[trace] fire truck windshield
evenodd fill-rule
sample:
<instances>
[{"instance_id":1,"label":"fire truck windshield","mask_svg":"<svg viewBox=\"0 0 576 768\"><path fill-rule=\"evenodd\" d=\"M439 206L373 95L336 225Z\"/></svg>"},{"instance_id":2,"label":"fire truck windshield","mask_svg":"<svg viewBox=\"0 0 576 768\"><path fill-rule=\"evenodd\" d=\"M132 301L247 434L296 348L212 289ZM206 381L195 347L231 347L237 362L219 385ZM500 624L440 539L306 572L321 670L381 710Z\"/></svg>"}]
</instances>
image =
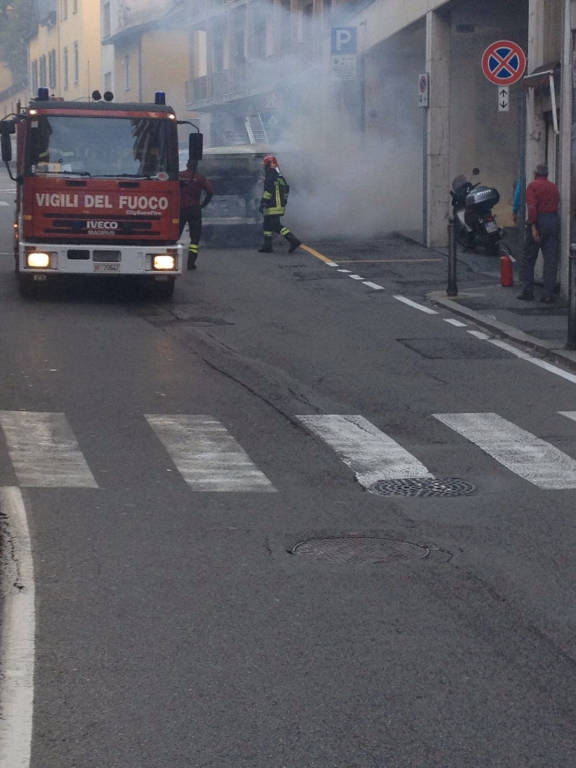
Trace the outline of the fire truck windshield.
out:
<instances>
[{"instance_id":1,"label":"fire truck windshield","mask_svg":"<svg viewBox=\"0 0 576 768\"><path fill-rule=\"evenodd\" d=\"M155 118L41 115L31 119L27 148L26 175L70 175L104 177L165 178L176 179L178 174L176 154L170 150L176 143L175 127L172 121Z\"/></svg>"}]
</instances>

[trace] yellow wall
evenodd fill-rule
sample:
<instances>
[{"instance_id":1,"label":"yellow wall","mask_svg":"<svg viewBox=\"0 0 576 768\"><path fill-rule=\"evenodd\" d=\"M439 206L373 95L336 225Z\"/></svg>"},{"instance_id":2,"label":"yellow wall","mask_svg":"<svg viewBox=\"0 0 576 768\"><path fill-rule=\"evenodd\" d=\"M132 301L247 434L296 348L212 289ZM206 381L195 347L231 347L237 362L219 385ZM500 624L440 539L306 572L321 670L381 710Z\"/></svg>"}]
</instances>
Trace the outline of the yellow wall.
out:
<instances>
[{"instance_id":1,"label":"yellow wall","mask_svg":"<svg viewBox=\"0 0 576 768\"><path fill-rule=\"evenodd\" d=\"M27 97L27 91L23 89L17 90L12 90L12 73L8 66L0 61L0 119L8 115L17 111L19 102L22 104L26 103Z\"/></svg>"},{"instance_id":2,"label":"yellow wall","mask_svg":"<svg viewBox=\"0 0 576 768\"><path fill-rule=\"evenodd\" d=\"M29 46L30 78L28 86L27 97L28 99L36 95L33 88L31 72L34 62L40 69L40 61L42 56L46 56L46 70L48 74L48 62L50 51L55 51L56 67L56 88L51 88L51 92L55 92L59 85L58 76L58 44L59 36L57 24L51 27L40 26L35 37L30 41ZM48 80L41 82L39 77L38 87L49 87Z\"/></svg>"},{"instance_id":3,"label":"yellow wall","mask_svg":"<svg viewBox=\"0 0 576 768\"><path fill-rule=\"evenodd\" d=\"M61 0L59 10L59 19L60 45L59 68L60 75L59 86L60 91L57 95L62 96L67 100L88 100L94 89L102 90L101 59L100 9L100 3L93 0L77 0L78 13L74 13L74 0L68 0L67 4L68 8L67 18L63 18ZM79 60L78 79L75 83L74 45L78 43ZM66 49L68 53L68 88L65 82L64 60Z\"/></svg>"},{"instance_id":4,"label":"yellow wall","mask_svg":"<svg viewBox=\"0 0 576 768\"><path fill-rule=\"evenodd\" d=\"M115 47L115 67L114 78L116 86L115 100L125 102L153 102L155 91L164 91L166 95L166 103L173 106L178 116L185 115L185 83L188 76L188 31L180 29L159 29L151 28L142 33L141 39L136 33L127 41L117 43ZM129 62L129 88L126 87L126 58Z\"/></svg>"},{"instance_id":5,"label":"yellow wall","mask_svg":"<svg viewBox=\"0 0 576 768\"><path fill-rule=\"evenodd\" d=\"M140 100L139 91L139 42L136 38L121 42L116 43L114 47L114 79L115 87L114 100L121 102L136 102ZM127 75L127 65L128 67L128 78Z\"/></svg>"},{"instance_id":6,"label":"yellow wall","mask_svg":"<svg viewBox=\"0 0 576 768\"><path fill-rule=\"evenodd\" d=\"M157 31L151 30L144 35L142 41L142 95L144 100L153 100L155 91L164 91L166 95L166 103L173 106L178 116L182 117L184 113L185 97L185 83L188 77L189 71L188 54L189 56L188 31L180 29L164 29Z\"/></svg>"},{"instance_id":7,"label":"yellow wall","mask_svg":"<svg viewBox=\"0 0 576 768\"><path fill-rule=\"evenodd\" d=\"M38 86L48 86L51 93L67 100L88 100L93 89L101 89L100 1L90 0L67 0L67 14L63 14L64 2L59 0L57 22L53 27L40 26L35 37L29 43L30 79L27 97L36 96L32 75L35 62L39 65L42 56L46 56L48 71L48 59L50 51L56 51L56 85L52 88L49 82L38 82ZM65 54L66 50L68 54L68 83L65 76ZM78 50L78 72L75 66L75 42Z\"/></svg>"}]
</instances>

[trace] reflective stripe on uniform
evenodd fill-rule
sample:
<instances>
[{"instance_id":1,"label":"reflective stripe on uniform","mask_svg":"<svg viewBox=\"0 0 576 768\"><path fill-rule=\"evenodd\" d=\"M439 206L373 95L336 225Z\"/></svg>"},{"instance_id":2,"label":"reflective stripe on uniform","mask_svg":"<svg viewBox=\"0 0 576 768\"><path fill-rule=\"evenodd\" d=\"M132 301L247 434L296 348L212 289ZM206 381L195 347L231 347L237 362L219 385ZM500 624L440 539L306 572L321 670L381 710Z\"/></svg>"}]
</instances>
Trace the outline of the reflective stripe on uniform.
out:
<instances>
[{"instance_id":1,"label":"reflective stripe on uniform","mask_svg":"<svg viewBox=\"0 0 576 768\"><path fill-rule=\"evenodd\" d=\"M284 236L290 232L289 228L285 227L282 227L280 231L280 233L283 237Z\"/></svg>"}]
</instances>

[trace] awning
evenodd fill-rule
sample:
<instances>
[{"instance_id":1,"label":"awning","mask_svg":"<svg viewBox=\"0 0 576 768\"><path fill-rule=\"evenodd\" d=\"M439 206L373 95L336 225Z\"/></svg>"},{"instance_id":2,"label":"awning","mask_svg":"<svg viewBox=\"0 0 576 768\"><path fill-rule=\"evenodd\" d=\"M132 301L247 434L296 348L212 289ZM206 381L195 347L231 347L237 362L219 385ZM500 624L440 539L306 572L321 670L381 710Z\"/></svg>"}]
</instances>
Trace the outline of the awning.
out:
<instances>
[{"instance_id":1,"label":"awning","mask_svg":"<svg viewBox=\"0 0 576 768\"><path fill-rule=\"evenodd\" d=\"M552 117L554 131L558 136L559 130L557 108L555 75L560 73L560 62L554 62L536 68L529 74L523 78L523 84L525 88L535 88L540 87L549 89L550 101L550 109Z\"/></svg>"},{"instance_id":2,"label":"awning","mask_svg":"<svg viewBox=\"0 0 576 768\"><path fill-rule=\"evenodd\" d=\"M553 62L536 68L532 72L527 75L525 75L522 82L525 88L533 88L537 87L548 86L550 77L553 77L560 72L560 62Z\"/></svg>"}]
</instances>

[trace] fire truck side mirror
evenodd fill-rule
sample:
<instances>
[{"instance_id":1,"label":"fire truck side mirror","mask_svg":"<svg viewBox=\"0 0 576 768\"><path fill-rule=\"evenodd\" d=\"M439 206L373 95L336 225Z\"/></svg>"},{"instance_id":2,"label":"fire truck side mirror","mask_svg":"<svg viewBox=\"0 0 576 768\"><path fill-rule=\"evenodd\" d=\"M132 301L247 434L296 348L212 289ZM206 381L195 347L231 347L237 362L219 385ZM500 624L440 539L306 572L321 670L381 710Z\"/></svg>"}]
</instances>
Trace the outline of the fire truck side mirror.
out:
<instances>
[{"instance_id":1,"label":"fire truck side mirror","mask_svg":"<svg viewBox=\"0 0 576 768\"><path fill-rule=\"evenodd\" d=\"M12 159L12 145L9 133L2 131L1 136L1 154L3 162L10 162Z\"/></svg>"},{"instance_id":2,"label":"fire truck side mirror","mask_svg":"<svg viewBox=\"0 0 576 768\"><path fill-rule=\"evenodd\" d=\"M189 136L189 156L190 160L194 161L198 161L202 159L203 155L203 134L199 133L191 133Z\"/></svg>"}]
</instances>

